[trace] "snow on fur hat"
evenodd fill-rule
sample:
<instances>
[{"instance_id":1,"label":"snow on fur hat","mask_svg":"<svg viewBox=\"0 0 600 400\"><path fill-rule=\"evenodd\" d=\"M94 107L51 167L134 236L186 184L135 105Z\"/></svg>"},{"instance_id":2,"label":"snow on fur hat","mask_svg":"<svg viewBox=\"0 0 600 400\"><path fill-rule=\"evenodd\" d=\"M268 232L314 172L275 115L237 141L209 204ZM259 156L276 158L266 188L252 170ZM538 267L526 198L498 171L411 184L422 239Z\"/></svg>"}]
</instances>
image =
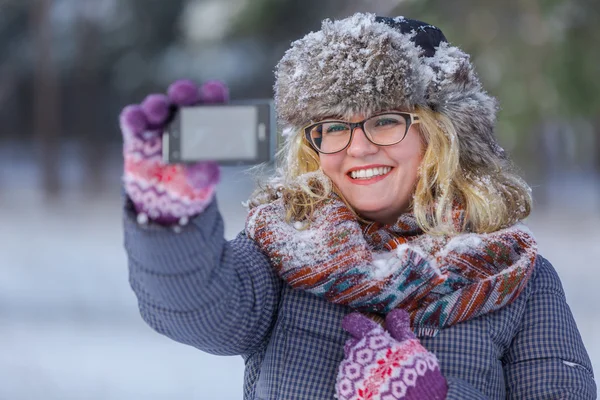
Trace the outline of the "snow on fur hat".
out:
<instances>
[{"instance_id":1,"label":"snow on fur hat","mask_svg":"<svg viewBox=\"0 0 600 400\"><path fill-rule=\"evenodd\" d=\"M504 152L493 136L497 107L497 101L484 91L467 54L448 43L440 29L426 23L401 17L394 18L378 17L373 14L357 13L351 17L336 21L324 20L320 31L310 33L293 43L278 64L275 71L275 105L280 122L289 132L325 117L336 116L344 117L354 114L370 115L379 111L401 108L409 110L418 105L444 114L453 121L458 134L461 158L464 162L479 164L505 160Z\"/></svg>"}]
</instances>

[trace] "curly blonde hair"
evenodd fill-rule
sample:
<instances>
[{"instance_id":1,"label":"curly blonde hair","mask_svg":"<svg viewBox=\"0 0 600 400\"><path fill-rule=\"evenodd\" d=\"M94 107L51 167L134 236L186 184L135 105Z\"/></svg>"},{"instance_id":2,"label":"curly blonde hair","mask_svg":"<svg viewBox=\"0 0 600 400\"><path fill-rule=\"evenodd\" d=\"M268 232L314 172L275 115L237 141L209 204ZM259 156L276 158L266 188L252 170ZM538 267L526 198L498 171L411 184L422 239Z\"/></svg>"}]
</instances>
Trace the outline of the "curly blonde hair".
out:
<instances>
[{"instance_id":1,"label":"curly blonde hair","mask_svg":"<svg viewBox=\"0 0 600 400\"><path fill-rule=\"evenodd\" d=\"M425 146L411 207L418 223L424 232L435 234L456 234L462 232L489 233L515 224L528 216L532 205L531 188L515 173L513 165L507 160L496 158L494 163L476 164L462 161L460 155L460 145L454 125L450 119L442 114L423 107L415 107L414 111L422 122L417 126ZM334 192L352 209L342 194L320 170L319 155L304 138L302 129L295 129L293 134L285 142L277 155L278 168L276 174L258 187L249 200L249 208L281 198L286 206L288 221L301 221L310 219L317 206ZM457 203L464 212L464 223L459 227L452 223L453 213Z\"/></svg>"}]
</instances>

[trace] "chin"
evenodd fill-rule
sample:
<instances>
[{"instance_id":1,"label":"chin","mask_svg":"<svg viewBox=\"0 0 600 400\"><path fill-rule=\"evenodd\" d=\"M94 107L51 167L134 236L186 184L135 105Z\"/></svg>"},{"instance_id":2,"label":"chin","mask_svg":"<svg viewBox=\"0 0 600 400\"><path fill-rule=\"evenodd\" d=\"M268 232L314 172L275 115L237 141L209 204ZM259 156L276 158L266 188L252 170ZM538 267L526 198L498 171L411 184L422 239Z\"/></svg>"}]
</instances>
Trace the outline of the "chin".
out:
<instances>
[{"instance_id":1,"label":"chin","mask_svg":"<svg viewBox=\"0 0 600 400\"><path fill-rule=\"evenodd\" d=\"M366 219L374 221L383 222L391 218L390 217L389 208L373 207L355 207L356 212L361 216Z\"/></svg>"},{"instance_id":2,"label":"chin","mask_svg":"<svg viewBox=\"0 0 600 400\"><path fill-rule=\"evenodd\" d=\"M394 208L398 208L394 204L390 202L389 204L382 203L382 197L370 199L366 199L363 197L358 201L350 202L357 211L359 210L363 212L369 212L371 213L388 211Z\"/></svg>"},{"instance_id":3,"label":"chin","mask_svg":"<svg viewBox=\"0 0 600 400\"><path fill-rule=\"evenodd\" d=\"M356 202L349 200L349 204L359 213L374 213L383 211L387 207L382 207L381 204L375 204L371 202L360 201Z\"/></svg>"}]
</instances>

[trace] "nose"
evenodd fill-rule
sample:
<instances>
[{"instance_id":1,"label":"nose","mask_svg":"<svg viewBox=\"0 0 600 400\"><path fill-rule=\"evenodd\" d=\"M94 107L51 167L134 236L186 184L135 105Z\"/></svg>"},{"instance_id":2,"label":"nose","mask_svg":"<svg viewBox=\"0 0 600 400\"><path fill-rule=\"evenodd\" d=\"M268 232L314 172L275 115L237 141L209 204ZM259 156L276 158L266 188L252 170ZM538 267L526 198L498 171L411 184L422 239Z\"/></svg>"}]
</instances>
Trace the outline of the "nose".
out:
<instances>
[{"instance_id":1,"label":"nose","mask_svg":"<svg viewBox=\"0 0 600 400\"><path fill-rule=\"evenodd\" d=\"M365 133L363 129L359 127L356 127L353 134L351 142L347 149L347 154L353 157L361 157L372 154L376 153L379 147L368 140Z\"/></svg>"}]
</instances>

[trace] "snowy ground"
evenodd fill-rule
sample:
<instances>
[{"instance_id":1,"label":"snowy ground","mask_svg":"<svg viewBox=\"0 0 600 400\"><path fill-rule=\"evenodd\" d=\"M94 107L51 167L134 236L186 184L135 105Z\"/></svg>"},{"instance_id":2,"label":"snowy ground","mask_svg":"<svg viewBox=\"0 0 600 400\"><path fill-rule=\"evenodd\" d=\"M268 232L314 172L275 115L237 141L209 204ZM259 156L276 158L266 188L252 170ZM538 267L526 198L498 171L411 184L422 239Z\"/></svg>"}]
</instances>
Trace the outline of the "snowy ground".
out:
<instances>
[{"instance_id":1,"label":"snowy ground","mask_svg":"<svg viewBox=\"0 0 600 400\"><path fill-rule=\"evenodd\" d=\"M117 166L108 171L108 179L114 180L114 189L92 199L72 186L61 201L53 205L45 204L34 184L35 174L32 167L17 163L0 165L0 171L9 172L0 179L0 374L0 399L116 399L241 399L243 364L240 358L211 356L171 341L155 333L142 322L137 312L135 299L128 285L125 253L122 247L121 216ZM597 287L600 252L600 185L595 178L572 177L547 187L553 201L533 214L529 222L540 243L542 253L553 262L561 277L573 312L597 373L600 369L600 343L597 339L600 331L600 292ZM219 195L229 238L242 228L244 210L239 204L252 189L251 181L234 167L225 171ZM64 166L73 182L78 182L72 164Z\"/></svg>"}]
</instances>

